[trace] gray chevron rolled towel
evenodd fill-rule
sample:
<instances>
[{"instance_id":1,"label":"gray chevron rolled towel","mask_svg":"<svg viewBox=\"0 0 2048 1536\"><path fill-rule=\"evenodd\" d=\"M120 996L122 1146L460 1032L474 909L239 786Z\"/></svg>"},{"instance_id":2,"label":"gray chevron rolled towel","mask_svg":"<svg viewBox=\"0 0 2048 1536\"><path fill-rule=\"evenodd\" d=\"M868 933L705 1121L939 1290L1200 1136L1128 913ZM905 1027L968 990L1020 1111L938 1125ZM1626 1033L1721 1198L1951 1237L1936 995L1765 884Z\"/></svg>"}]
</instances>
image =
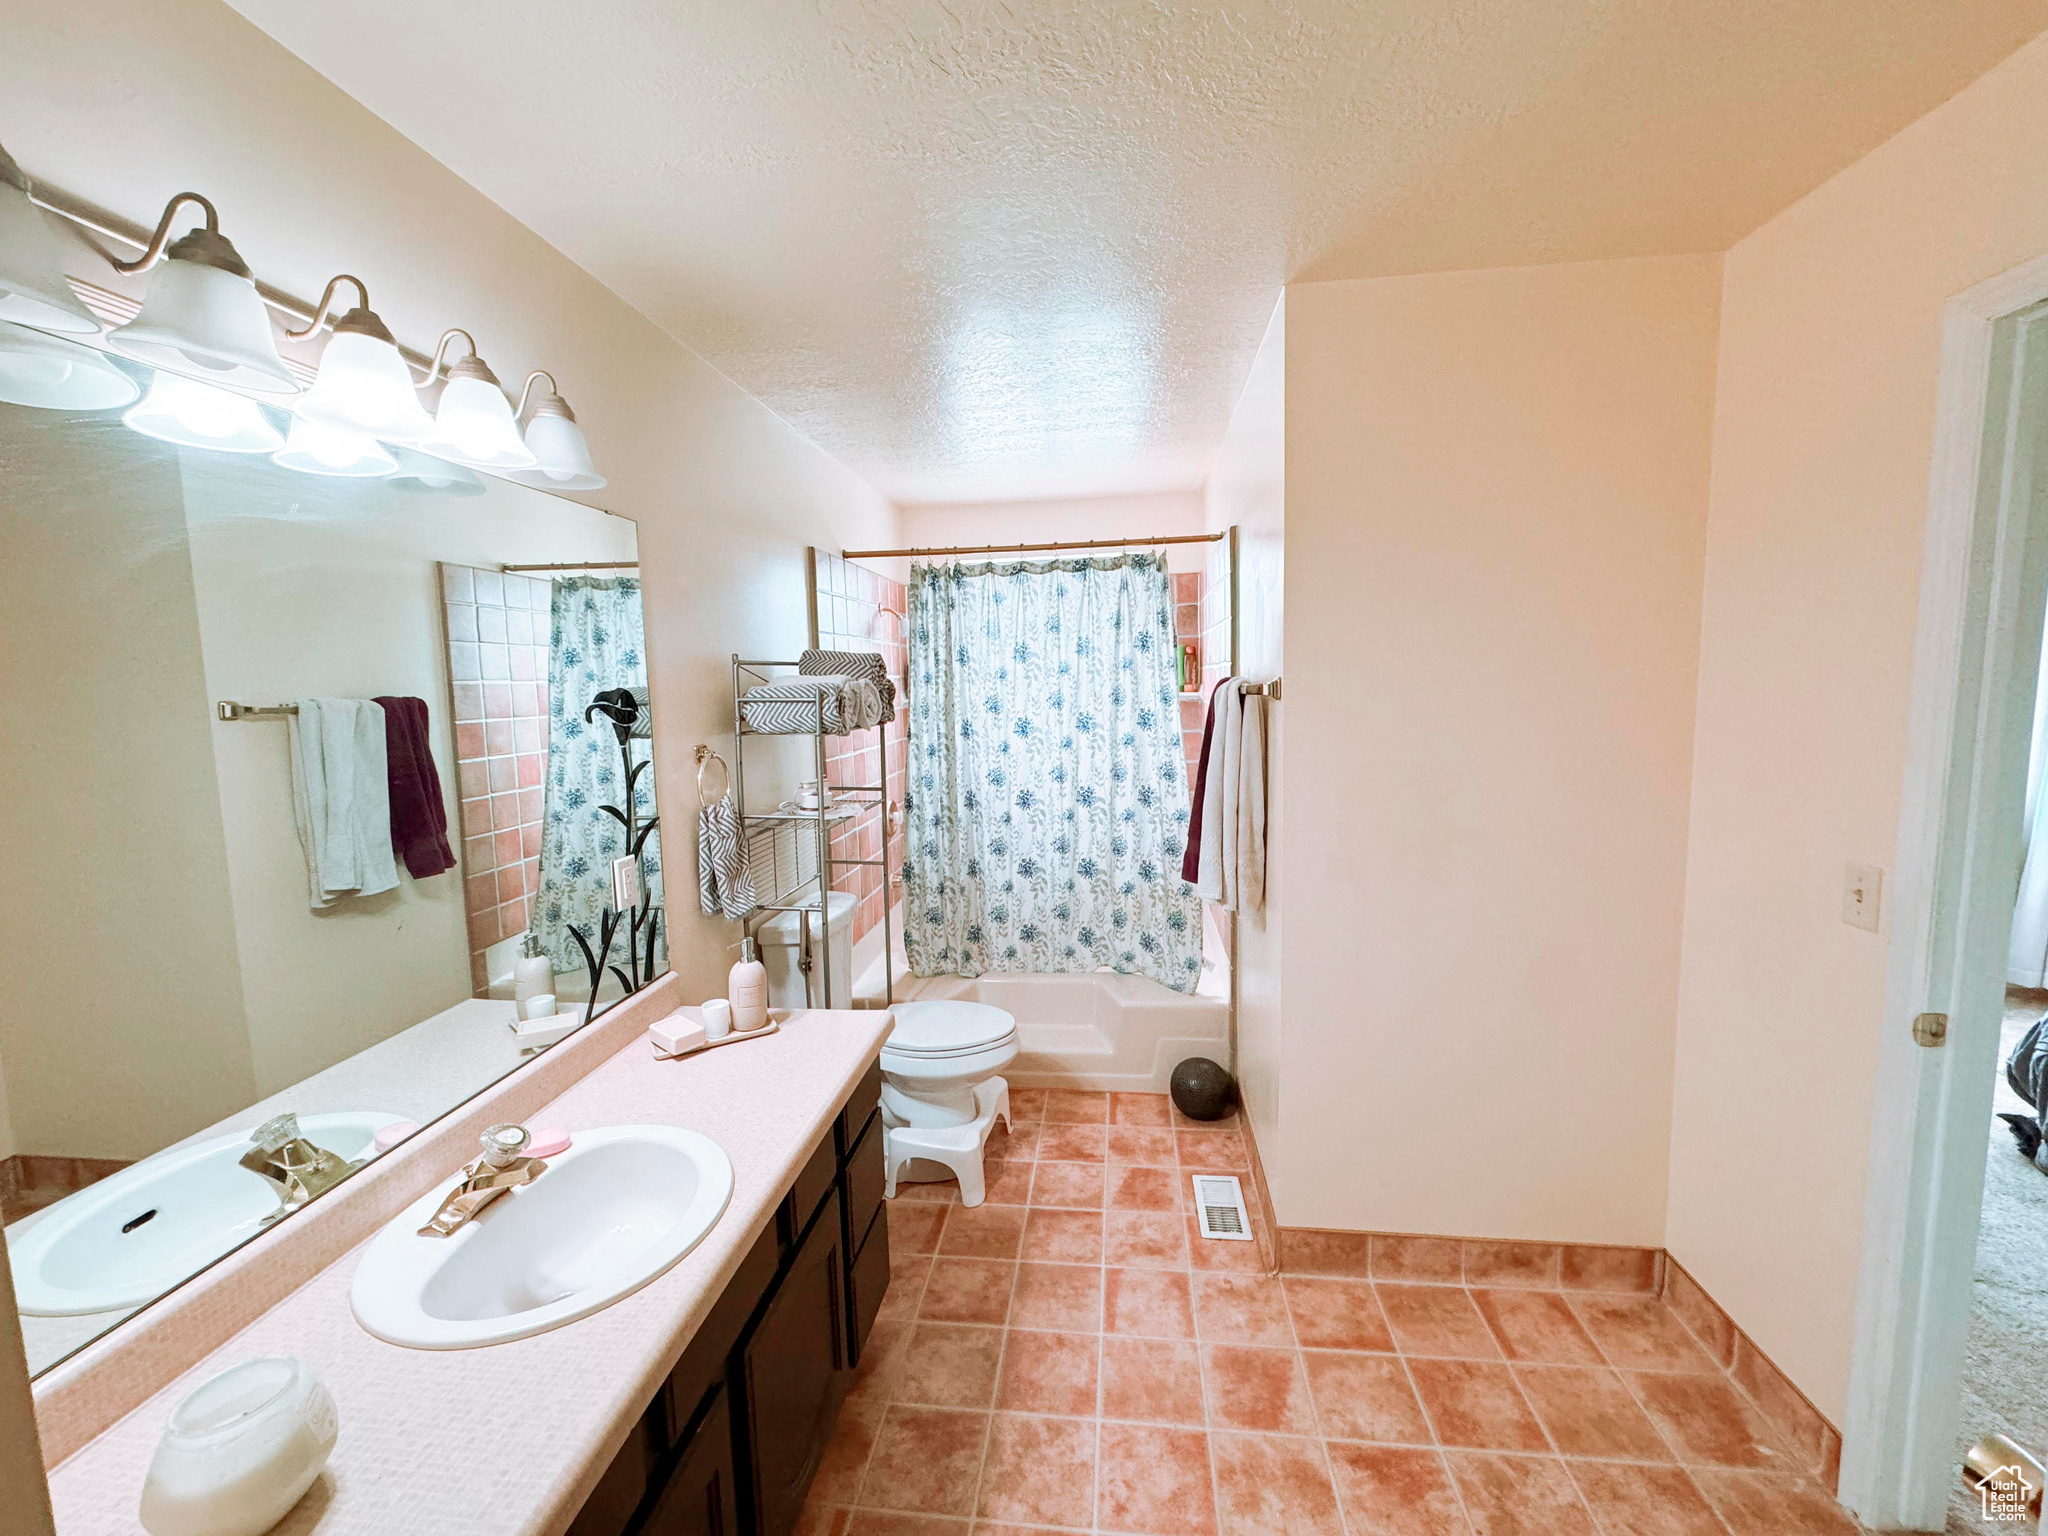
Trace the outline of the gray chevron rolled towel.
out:
<instances>
[{"instance_id":1,"label":"gray chevron rolled towel","mask_svg":"<svg viewBox=\"0 0 2048 1536\"><path fill-rule=\"evenodd\" d=\"M799 676L846 676L866 679L874 683L881 698L884 719L894 719L896 697L894 684L887 674L883 658L877 653L808 649L799 657L798 670Z\"/></svg>"},{"instance_id":2,"label":"gray chevron rolled towel","mask_svg":"<svg viewBox=\"0 0 2048 1536\"><path fill-rule=\"evenodd\" d=\"M729 793L700 811L698 821L698 868L701 909L706 916L721 916L737 921L745 918L757 905L758 897L750 875L748 851L743 829Z\"/></svg>"}]
</instances>

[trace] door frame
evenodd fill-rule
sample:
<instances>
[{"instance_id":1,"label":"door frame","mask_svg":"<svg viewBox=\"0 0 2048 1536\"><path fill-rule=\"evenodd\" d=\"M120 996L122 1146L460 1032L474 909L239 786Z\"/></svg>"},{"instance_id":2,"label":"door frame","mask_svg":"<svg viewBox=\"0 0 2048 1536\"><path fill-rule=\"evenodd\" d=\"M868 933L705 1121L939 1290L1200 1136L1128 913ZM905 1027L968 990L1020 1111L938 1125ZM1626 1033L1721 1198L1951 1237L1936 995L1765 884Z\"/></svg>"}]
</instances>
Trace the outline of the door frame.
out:
<instances>
[{"instance_id":1,"label":"door frame","mask_svg":"<svg viewBox=\"0 0 2048 1536\"><path fill-rule=\"evenodd\" d=\"M2019 401L2009 364L2023 341L2042 365L2023 386L2030 400L2048 387L2048 322L2001 324L2048 299L2048 254L1958 295L1945 309L1913 689L1892 906L1840 1497L1866 1524L1883 1529L1941 1530L1954 1472L1953 1457L2013 896L2013 851L2018 845L2048 565L2048 497L2003 471ZM1914 1043L1911 1022L1923 1012L1948 1015L1947 1045L1933 1050Z\"/></svg>"}]
</instances>

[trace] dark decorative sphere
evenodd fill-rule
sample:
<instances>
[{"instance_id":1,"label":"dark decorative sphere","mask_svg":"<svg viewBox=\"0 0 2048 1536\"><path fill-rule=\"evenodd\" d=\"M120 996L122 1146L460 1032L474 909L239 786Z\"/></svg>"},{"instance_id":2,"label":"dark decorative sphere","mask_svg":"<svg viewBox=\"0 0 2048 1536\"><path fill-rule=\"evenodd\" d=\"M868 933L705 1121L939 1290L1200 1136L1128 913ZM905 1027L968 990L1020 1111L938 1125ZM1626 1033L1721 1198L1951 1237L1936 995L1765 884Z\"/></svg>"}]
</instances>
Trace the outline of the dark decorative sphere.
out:
<instances>
[{"instance_id":1,"label":"dark decorative sphere","mask_svg":"<svg viewBox=\"0 0 2048 1536\"><path fill-rule=\"evenodd\" d=\"M1172 1072L1170 1082L1171 1097L1177 1109L1192 1119L1207 1121L1220 1119L1229 1114L1236 1105L1237 1089L1231 1074L1212 1060L1196 1057L1182 1061Z\"/></svg>"}]
</instances>

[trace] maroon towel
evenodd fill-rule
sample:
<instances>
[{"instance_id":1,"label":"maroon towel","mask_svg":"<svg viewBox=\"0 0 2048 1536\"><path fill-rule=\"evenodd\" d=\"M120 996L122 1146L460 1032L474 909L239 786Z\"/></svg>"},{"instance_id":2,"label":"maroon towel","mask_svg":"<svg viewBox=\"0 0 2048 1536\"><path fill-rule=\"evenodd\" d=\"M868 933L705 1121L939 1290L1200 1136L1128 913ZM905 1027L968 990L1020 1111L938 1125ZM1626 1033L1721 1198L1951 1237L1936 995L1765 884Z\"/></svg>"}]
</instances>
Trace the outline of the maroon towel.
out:
<instances>
[{"instance_id":1,"label":"maroon towel","mask_svg":"<svg viewBox=\"0 0 2048 1536\"><path fill-rule=\"evenodd\" d=\"M1199 866L1206 779L1217 729L1217 699L1222 691L1222 683L1211 691L1197 770L1192 789L1192 805L1187 844L1183 855L1182 878L1190 884L1199 884Z\"/></svg>"},{"instance_id":2,"label":"maroon towel","mask_svg":"<svg viewBox=\"0 0 2048 1536\"><path fill-rule=\"evenodd\" d=\"M427 704L418 697L378 696L374 701L384 709L387 741L387 769L392 845L415 880L436 875L454 867L455 861L447 836L447 821L440 780L430 751Z\"/></svg>"}]
</instances>

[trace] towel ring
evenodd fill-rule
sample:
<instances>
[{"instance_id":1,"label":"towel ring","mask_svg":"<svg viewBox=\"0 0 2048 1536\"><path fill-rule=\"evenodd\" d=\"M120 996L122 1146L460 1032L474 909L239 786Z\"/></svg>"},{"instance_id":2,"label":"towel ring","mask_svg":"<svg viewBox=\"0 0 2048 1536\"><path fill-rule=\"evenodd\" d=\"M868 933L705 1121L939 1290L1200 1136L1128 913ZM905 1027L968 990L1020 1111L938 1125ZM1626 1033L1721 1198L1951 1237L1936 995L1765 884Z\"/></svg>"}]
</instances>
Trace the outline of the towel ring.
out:
<instances>
[{"instance_id":1,"label":"towel ring","mask_svg":"<svg viewBox=\"0 0 2048 1536\"><path fill-rule=\"evenodd\" d=\"M713 748L700 743L695 749L694 758L698 765L697 778L697 787L700 809L704 809L727 796L730 791L730 771L724 760ZM716 795L707 794L705 774L714 763L717 767L724 783Z\"/></svg>"}]
</instances>

